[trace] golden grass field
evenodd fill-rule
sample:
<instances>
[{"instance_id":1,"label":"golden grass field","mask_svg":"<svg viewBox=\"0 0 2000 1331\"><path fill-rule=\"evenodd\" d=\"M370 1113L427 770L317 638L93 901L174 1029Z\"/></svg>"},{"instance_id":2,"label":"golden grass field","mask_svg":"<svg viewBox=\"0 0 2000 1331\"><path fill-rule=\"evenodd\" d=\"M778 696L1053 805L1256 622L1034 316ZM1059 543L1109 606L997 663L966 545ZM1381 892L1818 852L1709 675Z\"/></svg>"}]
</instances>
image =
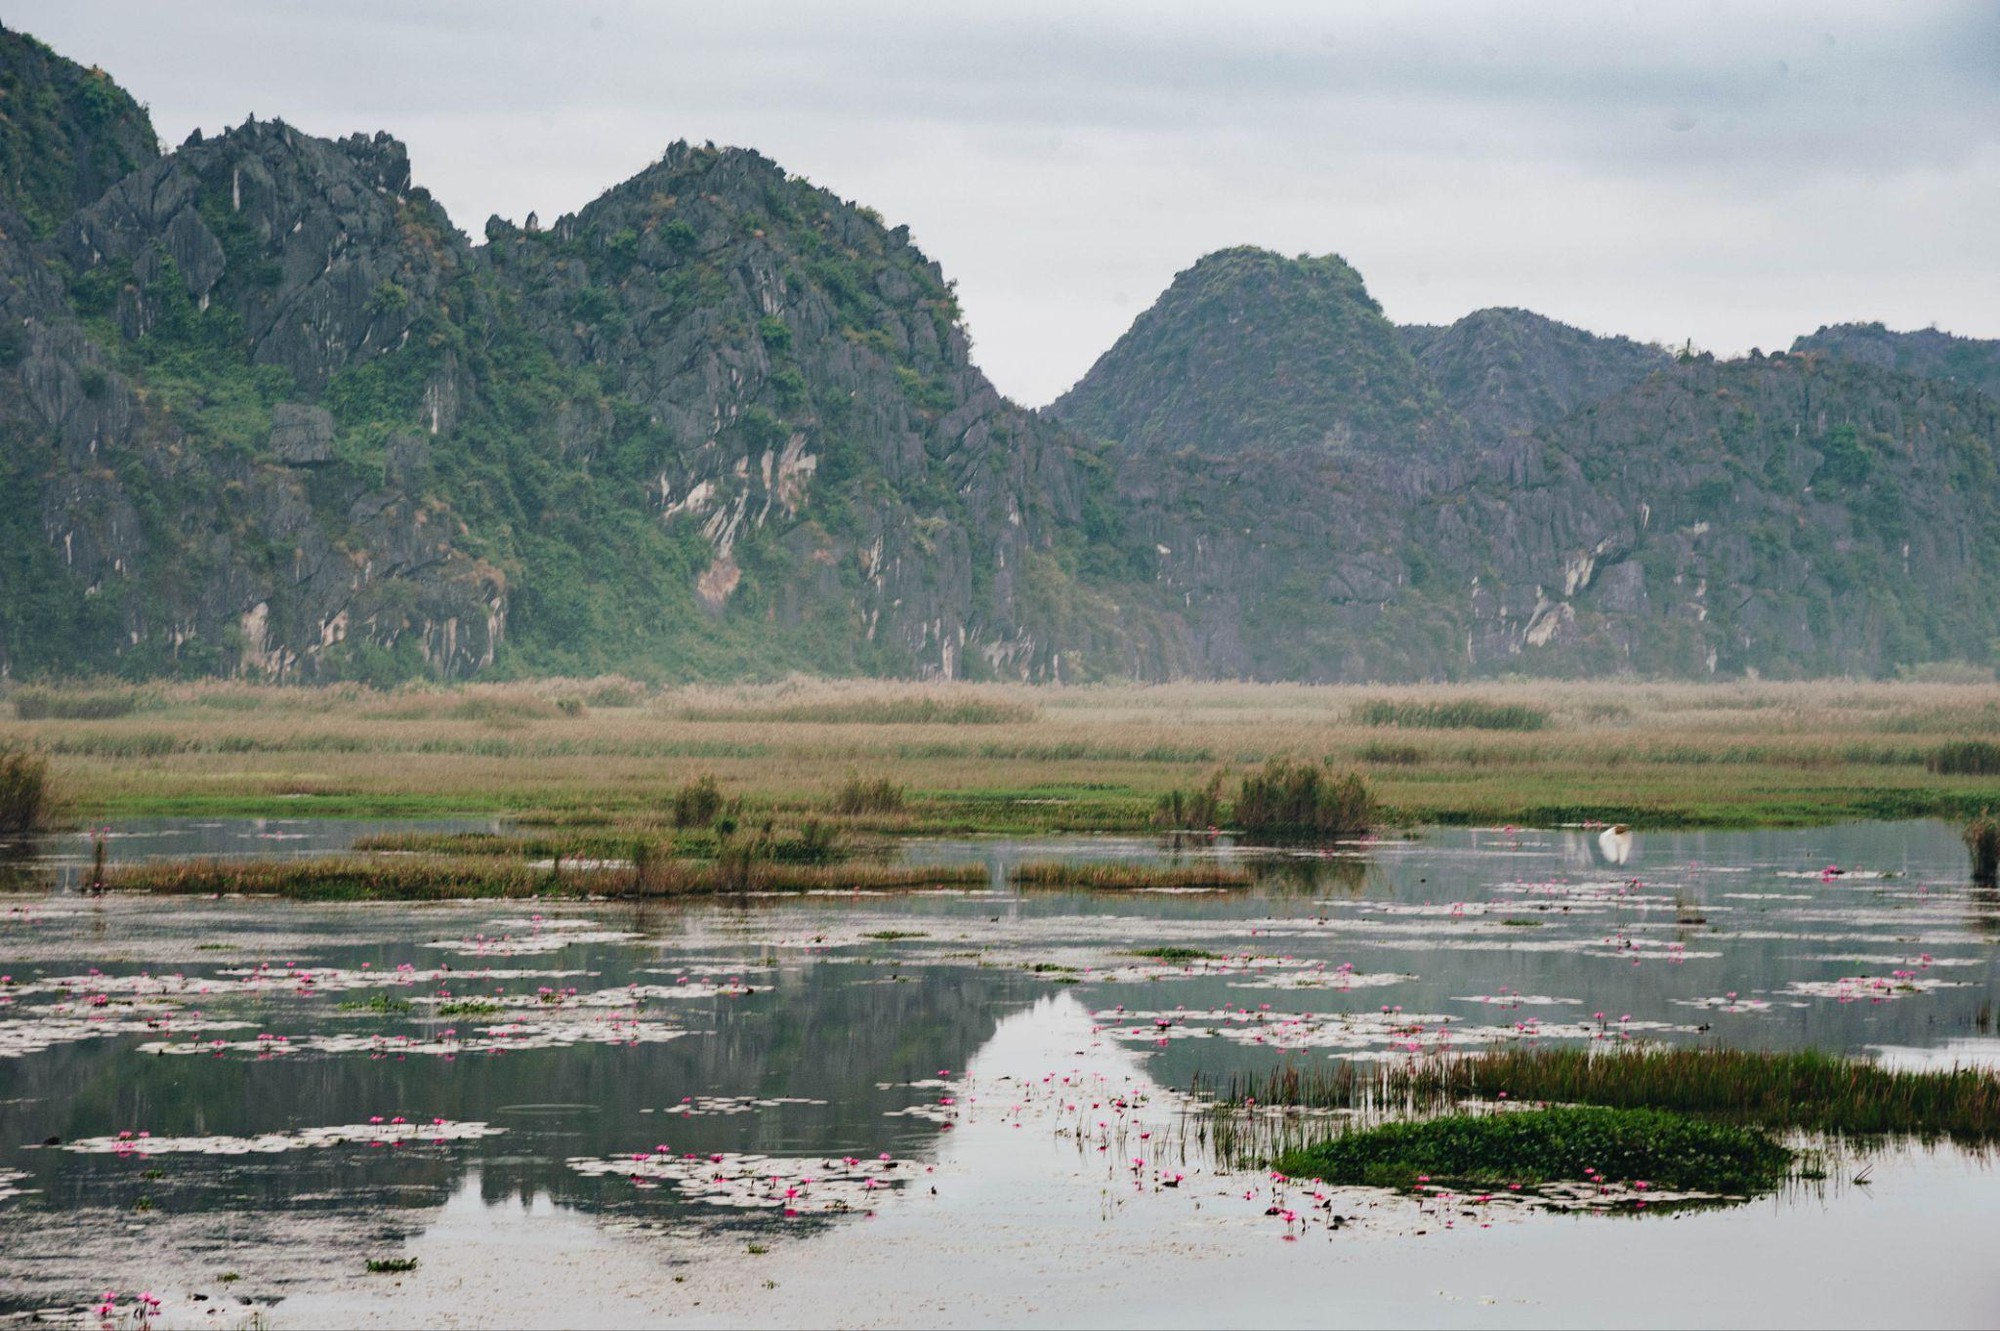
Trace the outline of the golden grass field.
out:
<instances>
[{"instance_id":1,"label":"golden grass field","mask_svg":"<svg viewBox=\"0 0 2000 1331\"><path fill-rule=\"evenodd\" d=\"M73 821L138 814L371 815L509 814L553 823L653 823L679 787L709 773L747 809L782 817L820 810L847 777L887 777L909 792L904 812L851 820L878 829L1022 830L1144 827L1161 793L1289 755L1362 771L1397 821L1543 824L1592 818L1649 825L1808 823L1859 817L1966 816L2000 802L2000 774L1937 775L1925 763L1945 743L2000 738L2000 686L1992 683L1516 683L1415 687L1196 684L1045 687L797 680L774 685L652 689L617 678L415 687L384 693L348 686L311 689L218 682L39 689L40 709L101 697L131 709L122 715L24 720L0 706L0 741L48 754L59 815ZM1533 710L1541 728L1513 730L1362 723L1356 712L1386 704L1465 705Z\"/></svg>"}]
</instances>

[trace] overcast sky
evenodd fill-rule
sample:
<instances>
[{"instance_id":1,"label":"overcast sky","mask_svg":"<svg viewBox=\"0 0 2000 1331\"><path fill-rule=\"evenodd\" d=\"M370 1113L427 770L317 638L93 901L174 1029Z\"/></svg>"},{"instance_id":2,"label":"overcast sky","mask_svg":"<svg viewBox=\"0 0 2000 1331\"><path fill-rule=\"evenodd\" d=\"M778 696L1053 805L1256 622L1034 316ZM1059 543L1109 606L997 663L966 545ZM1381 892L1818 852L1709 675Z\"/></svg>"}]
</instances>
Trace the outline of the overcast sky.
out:
<instances>
[{"instance_id":1,"label":"overcast sky","mask_svg":"<svg viewBox=\"0 0 2000 1331\"><path fill-rule=\"evenodd\" d=\"M410 144L415 174L475 238L488 214L551 219L646 166L676 137L755 147L797 173L901 222L958 283L978 359L1004 391L1039 406L1071 385L1175 275L1207 250L1240 243L1345 256L1396 321L1442 323L1483 305L1521 305L1591 329L1730 352L1779 346L1825 322L1866 319L2000 337L2000 4L1608 3L1234 3L909 0L677 3L662 0L0 0L0 20L109 71L149 107L165 144L259 115L327 135L386 128Z\"/></svg>"}]
</instances>

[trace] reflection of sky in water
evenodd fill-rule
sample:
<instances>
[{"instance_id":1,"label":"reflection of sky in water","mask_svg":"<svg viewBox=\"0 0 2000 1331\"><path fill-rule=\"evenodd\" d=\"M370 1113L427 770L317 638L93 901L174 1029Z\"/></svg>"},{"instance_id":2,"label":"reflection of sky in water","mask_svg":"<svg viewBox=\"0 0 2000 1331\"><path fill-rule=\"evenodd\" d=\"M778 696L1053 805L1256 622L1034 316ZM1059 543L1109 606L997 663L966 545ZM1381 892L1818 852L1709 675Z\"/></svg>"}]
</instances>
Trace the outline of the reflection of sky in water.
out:
<instances>
[{"instance_id":1,"label":"reflection of sky in water","mask_svg":"<svg viewBox=\"0 0 2000 1331\"><path fill-rule=\"evenodd\" d=\"M949 1255L979 1206L1101 1236L1100 1181L1045 1129L941 1125L902 1112L930 1095L906 1084L984 1067L1019 1076L1088 1059L1164 1086L1337 1051L1206 1032L1301 1015L1382 1025L1381 1008L1509 1033L1528 1020L1617 1040L1622 1019L1670 1039L1879 1052L1898 1065L1995 1061L1991 1022L1998 901L1965 886L1963 850L1949 826L1915 823L1791 831L1636 833L1625 865L1609 865L1599 832L1437 831L1338 857L1126 838L912 843L910 859L1162 858L1214 854L1240 859L1263 875L1249 893L988 892L599 906L478 903L342 906L21 895L0 899L0 969L18 983L78 975L76 1020L91 1019L89 974L213 977L292 965L318 971L323 995L301 998L294 982L170 1002L245 1028L215 1035L247 1049L154 1058L134 1052L157 1033L65 1040L0 1064L0 1169L40 1192L0 1202L0 1247L18 1256L0 1283L0 1308L66 1303L186 1248L203 1217L289 1216L311 1242L352 1254L434 1224L441 1258L503 1198L509 1234L607 1222L616 1228L757 1225L567 1163L653 1150L807 1155L832 1151L934 1162L950 1179L927 1240L910 1209L871 1221L912 1261L924 1242ZM1992 1179L1946 1155L1881 1165L1876 1191L1649 1226L1541 1220L1452 1250L1503 1289L1556 1281L1569 1253L1646 1251L1730 1265L1713 1237L1751 1224L1812 1270L1852 1247L1830 1224L1872 1233L1891 1216L1950 1251L1949 1216L1992 1202ZM494 1136L400 1150L330 1147L266 1158L175 1156L170 1176L147 1181L129 1158L20 1148L48 1137L258 1135L403 1115L504 1127ZM367 1037L428 1042L522 1018L549 1028L537 989L577 987L579 1004L629 985L671 986L687 976L690 997L651 1000L629 1015L679 1037L418 1055ZM292 853L292 823L153 825L113 846L193 840L199 850ZM1235 1242L1162 1201L1114 1232L1136 1243ZM1544 1317L1569 1307L1615 1316L1610 1287L1579 1277L1530 1291ZM1175 1039L1113 1038L1077 1015L1121 1006L1172 1022ZM121 1235L138 1196L151 1197L165 1243L154 1252ZM0 1025L49 1020L63 995L43 989L0 1007ZM1259 959L1179 968L1130 955L1163 945ZM598 940L521 953L493 943L549 933L559 920ZM270 1257L267 1294L310 1291L323 1276ZM503 1012L448 1016L428 997L441 984L461 1003L502 991ZM318 852L402 823L307 826ZM783 1100L742 1112L676 1113L685 1096ZM1381 1318L1423 1321L1435 1310L1380 1286ZM965 1298L1000 1299L994 1283L930 1273ZM815 1241L869 1266L841 1223ZM1187 1321L1230 1315L1191 1288ZM260 1059L257 1035L285 1035L299 1050ZM1245 1306L1280 1321L1290 1305L1275 1293ZM1914 1179L1937 1201L1930 1219L1912 1216ZM1098 1296L1078 1290L1064 1306L1085 1321ZM404 964L424 975L420 987L394 981Z\"/></svg>"}]
</instances>

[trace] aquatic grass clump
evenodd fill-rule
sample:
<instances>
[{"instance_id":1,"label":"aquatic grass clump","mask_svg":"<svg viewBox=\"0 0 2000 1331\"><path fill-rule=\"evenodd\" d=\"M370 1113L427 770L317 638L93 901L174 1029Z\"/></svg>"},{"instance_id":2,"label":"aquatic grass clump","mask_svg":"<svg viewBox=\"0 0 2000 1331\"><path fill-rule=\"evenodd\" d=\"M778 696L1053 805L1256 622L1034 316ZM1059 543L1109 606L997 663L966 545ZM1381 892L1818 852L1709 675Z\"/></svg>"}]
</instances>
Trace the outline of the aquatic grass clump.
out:
<instances>
[{"instance_id":1,"label":"aquatic grass clump","mask_svg":"<svg viewBox=\"0 0 2000 1331\"><path fill-rule=\"evenodd\" d=\"M1547 728L1551 714L1544 708L1522 703L1500 703L1478 698L1457 698L1433 702L1417 702L1376 699L1359 702L1352 711L1353 720L1359 725L1433 729L1469 729L1519 731L1535 731Z\"/></svg>"},{"instance_id":2,"label":"aquatic grass clump","mask_svg":"<svg viewBox=\"0 0 2000 1331\"><path fill-rule=\"evenodd\" d=\"M1674 1190L1740 1195L1771 1191L1784 1181L1794 1154L1760 1130L1703 1120L1661 1110L1584 1106L1495 1113L1467 1113L1346 1130L1321 1143L1279 1154L1272 1167L1283 1173L1338 1184L1408 1189L1430 1182L1489 1187L1579 1180L1637 1181Z\"/></svg>"},{"instance_id":3,"label":"aquatic grass clump","mask_svg":"<svg viewBox=\"0 0 2000 1331\"><path fill-rule=\"evenodd\" d=\"M1031 862L1020 865L1013 876L1022 887L1130 890L1214 887L1231 888L1248 886L1254 878L1247 870L1219 863L1162 866L1122 863Z\"/></svg>"},{"instance_id":4,"label":"aquatic grass clump","mask_svg":"<svg viewBox=\"0 0 2000 1331\"><path fill-rule=\"evenodd\" d=\"M23 749L0 747L0 834L14 835L32 831L42 823L49 797L48 767L46 759L40 754Z\"/></svg>"},{"instance_id":5,"label":"aquatic grass clump","mask_svg":"<svg viewBox=\"0 0 2000 1331\"><path fill-rule=\"evenodd\" d=\"M337 1003L337 1010L359 1012L383 1016L398 1016L411 1014L414 1005L409 1001L384 994L375 994L364 1000L347 1000Z\"/></svg>"},{"instance_id":6,"label":"aquatic grass clump","mask_svg":"<svg viewBox=\"0 0 2000 1331\"><path fill-rule=\"evenodd\" d=\"M1366 834L1378 820L1380 811L1375 795L1364 778L1353 772L1335 772L1328 763L1310 764L1281 758L1272 760L1259 772L1244 775L1232 815L1232 824L1248 833L1280 836L1352 837Z\"/></svg>"},{"instance_id":7,"label":"aquatic grass clump","mask_svg":"<svg viewBox=\"0 0 2000 1331\"><path fill-rule=\"evenodd\" d=\"M1974 883L1992 886L2000 876L2000 819L1996 819L1989 810L1982 813L1965 827L1962 835L1971 858L1971 878Z\"/></svg>"}]
</instances>

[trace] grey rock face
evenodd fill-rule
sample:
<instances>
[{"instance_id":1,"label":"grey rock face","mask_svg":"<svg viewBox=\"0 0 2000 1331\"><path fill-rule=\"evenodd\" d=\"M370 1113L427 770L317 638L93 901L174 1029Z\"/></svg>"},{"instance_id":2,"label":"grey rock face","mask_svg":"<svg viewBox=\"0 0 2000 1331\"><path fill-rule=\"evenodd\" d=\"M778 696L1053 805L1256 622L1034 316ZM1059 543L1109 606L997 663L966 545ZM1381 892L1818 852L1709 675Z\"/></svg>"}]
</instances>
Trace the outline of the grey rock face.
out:
<instances>
[{"instance_id":1,"label":"grey rock face","mask_svg":"<svg viewBox=\"0 0 2000 1331\"><path fill-rule=\"evenodd\" d=\"M273 408L269 446L279 460L291 465L309 465L330 462L333 457L334 423L330 412L323 408L292 403L278 403Z\"/></svg>"},{"instance_id":2,"label":"grey rock face","mask_svg":"<svg viewBox=\"0 0 2000 1331\"><path fill-rule=\"evenodd\" d=\"M385 446L384 484L387 489L412 494L422 491L431 478L430 446L422 436L398 433L390 436Z\"/></svg>"}]
</instances>

